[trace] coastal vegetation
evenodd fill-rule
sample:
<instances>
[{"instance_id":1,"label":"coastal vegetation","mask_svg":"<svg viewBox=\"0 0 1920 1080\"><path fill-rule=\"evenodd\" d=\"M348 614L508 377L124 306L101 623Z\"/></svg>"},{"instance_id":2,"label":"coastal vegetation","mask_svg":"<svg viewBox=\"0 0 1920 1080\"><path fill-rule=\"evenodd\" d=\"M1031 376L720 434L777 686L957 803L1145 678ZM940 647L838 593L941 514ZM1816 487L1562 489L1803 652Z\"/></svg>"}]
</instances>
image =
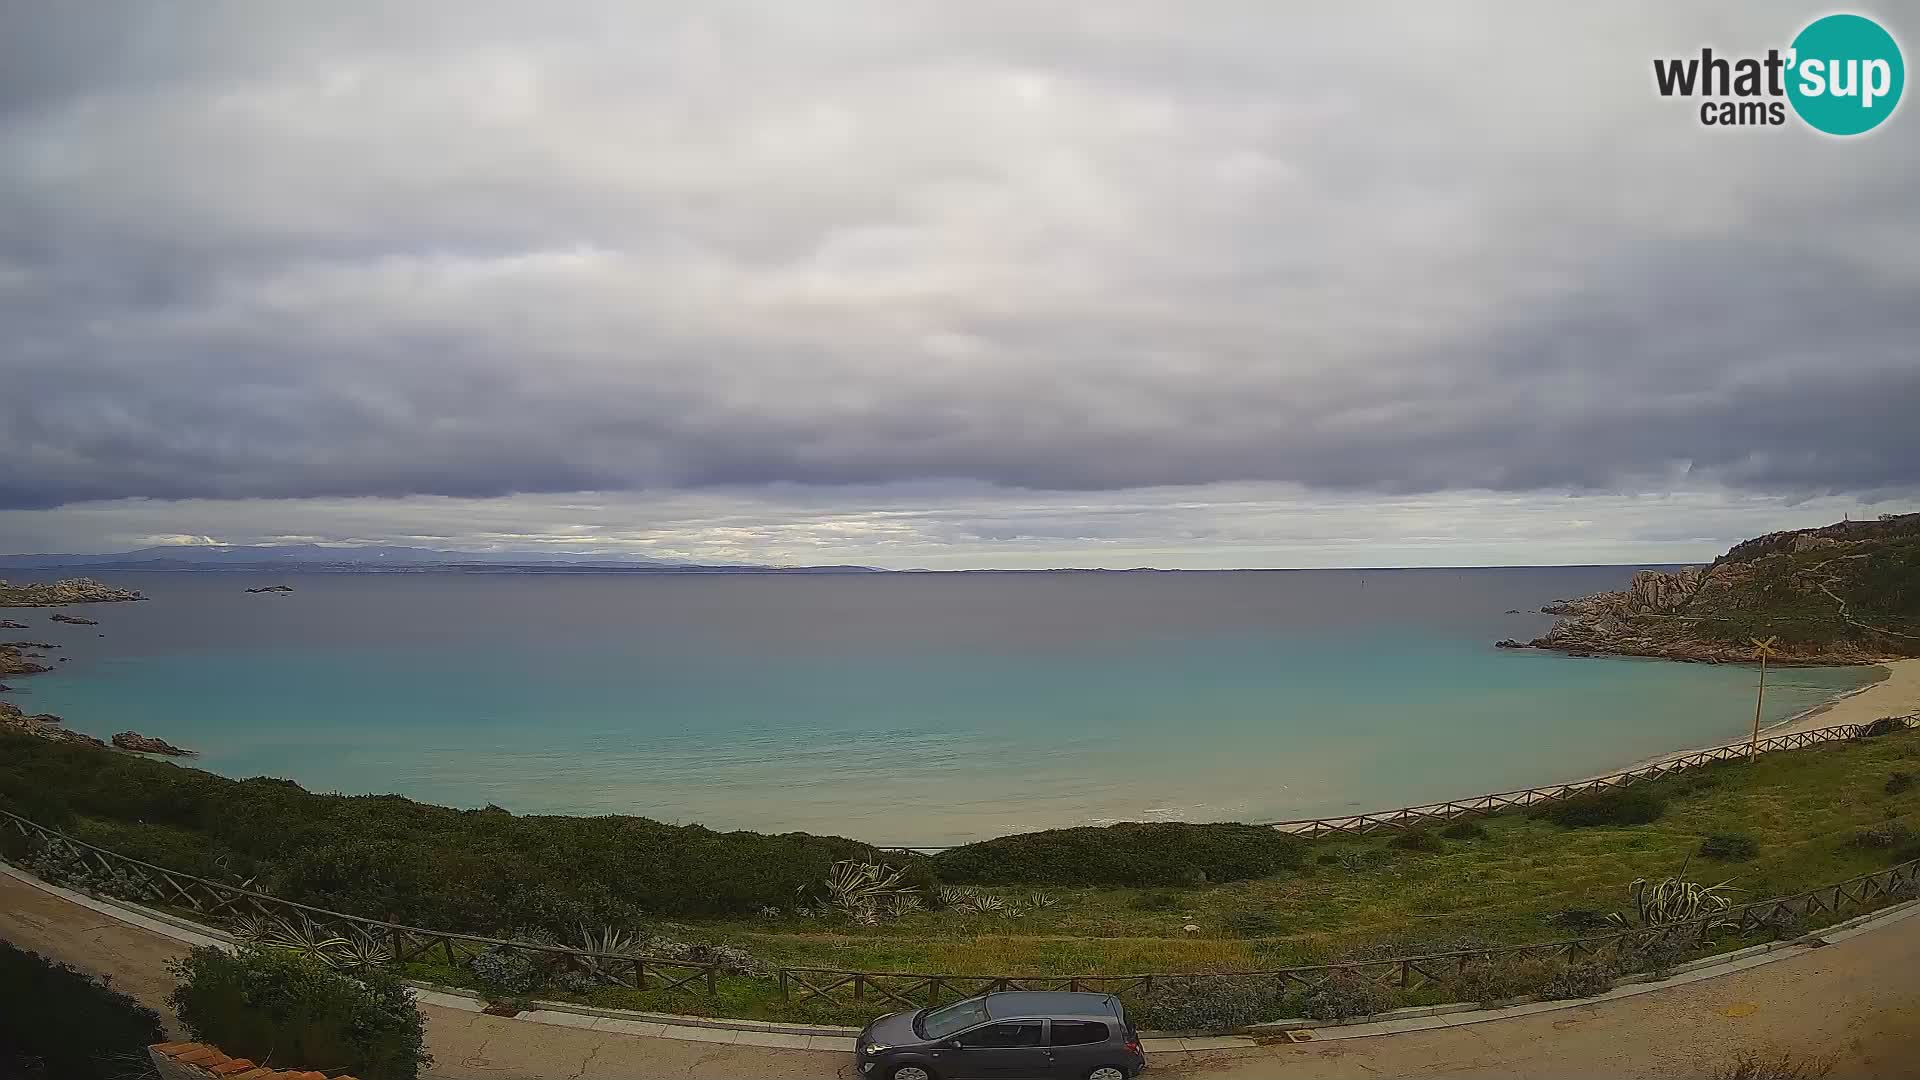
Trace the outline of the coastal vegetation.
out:
<instances>
[{"instance_id":1,"label":"coastal vegetation","mask_svg":"<svg viewBox=\"0 0 1920 1080\"><path fill-rule=\"evenodd\" d=\"M1920 656L1920 513L1763 535L1737 545L1705 567L1675 572L1645 570L1635 573L1626 589L1549 604L1543 611L1564 616L1547 634L1525 645L1580 653L1615 653L1718 662L1751 660L1754 638L1776 638L1775 662L1808 664L1857 663L1879 658Z\"/></svg>"},{"instance_id":2,"label":"coastal vegetation","mask_svg":"<svg viewBox=\"0 0 1920 1080\"><path fill-rule=\"evenodd\" d=\"M247 947L232 953L211 946L196 948L171 966L179 981L168 1000L196 1041L219 1047L224 1053L282 1069L349 1073L364 1080L413 1080L432 1059L425 1049L424 1027L409 990L395 973L372 965L346 973L309 955L286 949Z\"/></svg>"},{"instance_id":3,"label":"coastal vegetation","mask_svg":"<svg viewBox=\"0 0 1920 1080\"><path fill-rule=\"evenodd\" d=\"M165 1038L158 1015L103 981L0 940L0 1077L41 1080L111 1080L145 1073L145 1048Z\"/></svg>"},{"instance_id":4,"label":"coastal vegetation","mask_svg":"<svg viewBox=\"0 0 1920 1080\"><path fill-rule=\"evenodd\" d=\"M868 1005L786 1002L766 973L776 966L856 970L1018 974L1242 971L1561 939L1660 920L1672 905L1734 903L1792 893L1920 857L1920 790L1889 790L1888 777L1920 764L1920 732L1900 732L1705 766L1628 787L1602 810L1566 816L1505 813L1404 841L1401 834L1310 840L1245 825L1160 825L1058 830L984 842L925 857L832 837L727 833L629 818L521 817L499 809L453 810L399 798L318 795L277 779L230 780L173 764L24 737L0 735L0 807L147 861L335 910L443 929L580 945L617 940L646 955L728 960L715 997L544 982L541 972L422 956L405 966L409 975L498 994L572 997L605 1005L831 1021L857 1020ZM1538 983L1529 993L1599 982L1605 974L1563 967L1512 972L1501 984ZM2 832L6 856L56 880L70 868ZM1753 841L1745 861L1718 861L1709 885L1689 880L1704 843L1732 854L1747 850L1730 835ZM1332 986L1311 1003L1326 1012L1369 1004Z\"/></svg>"}]
</instances>

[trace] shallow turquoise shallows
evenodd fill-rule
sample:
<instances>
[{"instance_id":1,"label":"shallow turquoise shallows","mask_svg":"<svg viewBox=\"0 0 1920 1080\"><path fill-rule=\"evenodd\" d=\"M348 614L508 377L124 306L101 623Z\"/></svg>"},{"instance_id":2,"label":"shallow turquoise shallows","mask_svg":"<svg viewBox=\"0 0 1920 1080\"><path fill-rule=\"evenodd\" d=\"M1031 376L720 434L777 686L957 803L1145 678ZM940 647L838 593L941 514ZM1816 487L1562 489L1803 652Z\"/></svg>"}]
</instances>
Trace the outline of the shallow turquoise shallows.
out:
<instances>
[{"instance_id":1,"label":"shallow turquoise shallows","mask_svg":"<svg viewBox=\"0 0 1920 1080\"><path fill-rule=\"evenodd\" d=\"M400 794L455 806L499 805L521 813L622 813L722 828L830 832L888 844L938 845L1029 829L1124 820L1266 820L1376 809L1597 774L1672 750L1742 739L1752 723L1755 670L1625 659L1585 659L1493 649L1496 638L1534 636L1552 621L1534 612L1547 600L1623 584L1624 568L1164 574L989 574L675 577L595 574L98 574L150 594L150 603L90 606L98 628L48 623L46 611L8 611L31 627L12 636L61 643L59 671L19 682L10 699L101 737L129 728L203 750L198 766L234 776L280 775L317 790ZM1769 674L1767 721L1779 721L1877 677L1878 668L1776 670ZM292 595L248 595L244 587L285 582Z\"/></svg>"}]
</instances>

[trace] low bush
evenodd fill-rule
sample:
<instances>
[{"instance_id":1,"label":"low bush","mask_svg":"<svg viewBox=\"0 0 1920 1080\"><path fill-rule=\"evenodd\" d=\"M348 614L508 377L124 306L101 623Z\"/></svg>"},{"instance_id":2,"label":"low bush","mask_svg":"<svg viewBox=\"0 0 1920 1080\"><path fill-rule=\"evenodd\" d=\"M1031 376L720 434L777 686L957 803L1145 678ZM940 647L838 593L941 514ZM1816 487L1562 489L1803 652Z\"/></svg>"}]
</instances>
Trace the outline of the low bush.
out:
<instances>
[{"instance_id":1,"label":"low bush","mask_svg":"<svg viewBox=\"0 0 1920 1080\"><path fill-rule=\"evenodd\" d=\"M1760 846L1751 836L1738 833L1714 833L1702 840L1699 851L1702 856L1720 861L1742 861L1753 858L1758 852Z\"/></svg>"},{"instance_id":2,"label":"low bush","mask_svg":"<svg viewBox=\"0 0 1920 1080\"><path fill-rule=\"evenodd\" d=\"M1344 1020L1378 1015L1395 1007L1394 993L1376 981L1354 972L1335 972L1321 985L1306 993L1301 1000L1301 1007L1306 1016L1323 1021Z\"/></svg>"},{"instance_id":3,"label":"low bush","mask_svg":"<svg viewBox=\"0 0 1920 1080\"><path fill-rule=\"evenodd\" d=\"M1445 845L1439 836L1423 828L1415 828L1406 830L1394 836L1389 842L1390 846L1397 849L1425 853L1436 853L1445 850Z\"/></svg>"},{"instance_id":4,"label":"low bush","mask_svg":"<svg viewBox=\"0 0 1920 1080\"><path fill-rule=\"evenodd\" d=\"M115 1080L145 1068L145 1047L165 1039L158 1015L102 981L0 940L0 1076L57 1080Z\"/></svg>"},{"instance_id":5,"label":"low bush","mask_svg":"<svg viewBox=\"0 0 1920 1080\"><path fill-rule=\"evenodd\" d=\"M1467 964L1449 984L1462 1001L1487 1003L1540 994L1558 973L1559 964L1541 957L1510 953L1487 955Z\"/></svg>"},{"instance_id":6,"label":"low bush","mask_svg":"<svg viewBox=\"0 0 1920 1080\"><path fill-rule=\"evenodd\" d=\"M1913 787L1914 779L1912 774L1904 771L1895 771L1889 775L1884 785L1884 792L1889 795L1899 794L1908 790Z\"/></svg>"},{"instance_id":7,"label":"low bush","mask_svg":"<svg viewBox=\"0 0 1920 1080\"><path fill-rule=\"evenodd\" d=\"M1242 937L1258 937L1274 935L1281 930L1281 921L1271 913L1258 911L1232 913L1223 922L1229 932Z\"/></svg>"},{"instance_id":8,"label":"low bush","mask_svg":"<svg viewBox=\"0 0 1920 1080\"><path fill-rule=\"evenodd\" d=\"M1851 841L1853 846L1869 849L1892 849L1908 847L1916 842L1916 837L1912 829L1902 821L1887 821L1871 827L1857 831Z\"/></svg>"},{"instance_id":9,"label":"low bush","mask_svg":"<svg viewBox=\"0 0 1920 1080\"><path fill-rule=\"evenodd\" d=\"M1228 1032L1278 1017L1282 998L1275 984L1263 979L1223 977L1161 979L1154 984L1137 1016L1140 1026L1159 1031Z\"/></svg>"},{"instance_id":10,"label":"low bush","mask_svg":"<svg viewBox=\"0 0 1920 1080\"><path fill-rule=\"evenodd\" d=\"M1536 807L1528 813L1530 817L1547 820L1566 828L1645 824L1659 819L1665 812L1665 801L1659 793L1642 784L1626 788L1584 793Z\"/></svg>"},{"instance_id":11,"label":"low bush","mask_svg":"<svg viewBox=\"0 0 1920 1080\"><path fill-rule=\"evenodd\" d=\"M1464 818L1449 824L1439 831L1442 837L1455 840L1475 840L1487 838L1488 831L1479 820L1472 818Z\"/></svg>"},{"instance_id":12,"label":"low bush","mask_svg":"<svg viewBox=\"0 0 1920 1080\"><path fill-rule=\"evenodd\" d=\"M371 968L349 975L285 950L244 949L234 954L202 946L171 966L181 981L169 1000L194 1039L218 1046L227 1053L279 1068L350 1072L363 1080L416 1080L420 1068L432 1062L424 1047L423 1025L409 989L391 972Z\"/></svg>"},{"instance_id":13,"label":"low bush","mask_svg":"<svg viewBox=\"0 0 1920 1080\"><path fill-rule=\"evenodd\" d=\"M1894 733L1895 731L1904 730L1904 725L1894 718L1885 717L1870 722L1863 726L1856 738L1874 738Z\"/></svg>"},{"instance_id":14,"label":"low bush","mask_svg":"<svg viewBox=\"0 0 1920 1080\"><path fill-rule=\"evenodd\" d=\"M1124 823L1103 827L1080 827L1004 837L947 850L934 858L941 879L965 884L1157 886L1249 880L1301 867L1305 857L1305 842L1267 827L1237 824Z\"/></svg>"},{"instance_id":15,"label":"low bush","mask_svg":"<svg viewBox=\"0 0 1920 1080\"><path fill-rule=\"evenodd\" d=\"M1591 909L1571 908L1553 914L1545 920L1549 926L1577 934L1586 934L1606 929L1612 925L1606 914Z\"/></svg>"},{"instance_id":16,"label":"low bush","mask_svg":"<svg viewBox=\"0 0 1920 1080\"><path fill-rule=\"evenodd\" d=\"M1593 997L1611 990L1619 974L1611 965L1598 961L1584 961L1567 965L1554 972L1536 995L1545 1000L1563 1000Z\"/></svg>"},{"instance_id":17,"label":"low bush","mask_svg":"<svg viewBox=\"0 0 1920 1080\"><path fill-rule=\"evenodd\" d=\"M1151 912L1165 912L1174 910L1181 905L1181 897L1174 893L1158 890L1143 892L1135 896L1128 904L1132 909Z\"/></svg>"}]
</instances>

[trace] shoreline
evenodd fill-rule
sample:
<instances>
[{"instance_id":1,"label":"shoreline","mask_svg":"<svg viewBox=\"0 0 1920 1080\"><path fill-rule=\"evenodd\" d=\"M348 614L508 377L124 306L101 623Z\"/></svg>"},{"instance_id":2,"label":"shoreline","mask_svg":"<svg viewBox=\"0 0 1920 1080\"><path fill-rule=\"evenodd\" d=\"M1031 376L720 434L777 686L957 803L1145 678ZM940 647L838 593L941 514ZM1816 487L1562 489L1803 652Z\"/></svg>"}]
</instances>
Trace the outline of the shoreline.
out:
<instances>
[{"instance_id":1,"label":"shoreline","mask_svg":"<svg viewBox=\"0 0 1920 1080\"><path fill-rule=\"evenodd\" d=\"M1920 658L1878 660L1872 665L1888 671L1886 677L1865 686L1844 692L1786 719L1760 729L1761 739L1849 724L1864 724L1883 717L1920 713ZM1737 745L1736 741L1682 749L1633 763L1621 771L1637 769L1723 746Z\"/></svg>"}]
</instances>

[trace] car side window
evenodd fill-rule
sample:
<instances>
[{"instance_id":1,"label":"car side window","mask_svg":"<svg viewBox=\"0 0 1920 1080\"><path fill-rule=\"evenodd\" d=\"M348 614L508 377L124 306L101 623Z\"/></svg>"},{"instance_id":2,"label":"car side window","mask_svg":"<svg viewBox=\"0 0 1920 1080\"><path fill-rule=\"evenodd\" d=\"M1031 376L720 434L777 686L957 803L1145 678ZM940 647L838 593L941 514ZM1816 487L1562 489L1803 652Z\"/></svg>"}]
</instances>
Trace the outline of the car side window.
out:
<instances>
[{"instance_id":1,"label":"car side window","mask_svg":"<svg viewBox=\"0 0 1920 1080\"><path fill-rule=\"evenodd\" d=\"M1109 1029L1105 1024L1096 1022L1054 1020L1052 1026L1051 1043L1055 1046L1087 1045L1101 1043L1109 1038Z\"/></svg>"},{"instance_id":2,"label":"car side window","mask_svg":"<svg viewBox=\"0 0 1920 1080\"><path fill-rule=\"evenodd\" d=\"M964 1048L1013 1048L1038 1047L1042 1045L1042 1025L1040 1021L1017 1021L993 1024L962 1035L957 1040Z\"/></svg>"}]
</instances>

